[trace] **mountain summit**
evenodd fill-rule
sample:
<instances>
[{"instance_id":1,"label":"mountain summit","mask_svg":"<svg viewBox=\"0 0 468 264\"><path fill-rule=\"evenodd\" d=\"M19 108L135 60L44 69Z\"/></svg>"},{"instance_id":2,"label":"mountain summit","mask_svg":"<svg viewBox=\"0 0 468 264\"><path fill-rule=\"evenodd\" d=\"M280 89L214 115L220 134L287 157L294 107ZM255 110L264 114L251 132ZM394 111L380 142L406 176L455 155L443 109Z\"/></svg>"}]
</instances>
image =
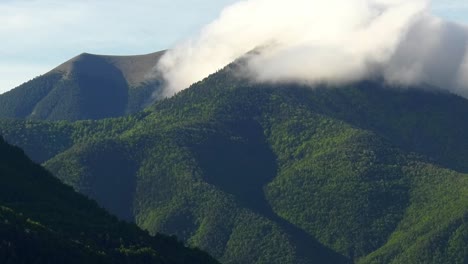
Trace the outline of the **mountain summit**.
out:
<instances>
[{"instance_id":1,"label":"mountain summit","mask_svg":"<svg viewBox=\"0 0 468 264\"><path fill-rule=\"evenodd\" d=\"M73 58L47 73L21 85L14 89L0 96L0 118L20 118L47 120L70 120L99 119L122 116L140 110L157 98L157 93L161 85L160 79L152 74L153 69L165 51L161 51L145 55L129 56L118 56L96 55L84 53Z\"/></svg>"}]
</instances>

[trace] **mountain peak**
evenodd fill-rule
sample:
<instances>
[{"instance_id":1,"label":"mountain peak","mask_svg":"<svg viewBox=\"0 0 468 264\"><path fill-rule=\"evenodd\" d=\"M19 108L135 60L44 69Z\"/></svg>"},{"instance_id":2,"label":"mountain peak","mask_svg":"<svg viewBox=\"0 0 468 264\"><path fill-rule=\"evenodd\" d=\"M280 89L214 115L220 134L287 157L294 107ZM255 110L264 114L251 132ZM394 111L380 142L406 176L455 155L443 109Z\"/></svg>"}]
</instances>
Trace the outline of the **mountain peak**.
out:
<instances>
[{"instance_id":1,"label":"mountain peak","mask_svg":"<svg viewBox=\"0 0 468 264\"><path fill-rule=\"evenodd\" d=\"M90 66L90 62L95 61L93 62L99 61L111 65L120 70L130 87L134 87L140 85L144 82L153 79L152 74L154 67L166 51L160 51L141 55L102 55L87 53L82 53L79 55L74 57L50 71L49 73L54 73L59 72L68 76L74 72L80 64L80 62L89 62L80 65Z\"/></svg>"},{"instance_id":2,"label":"mountain peak","mask_svg":"<svg viewBox=\"0 0 468 264\"><path fill-rule=\"evenodd\" d=\"M153 73L153 69L165 52L160 51L148 54L127 56L101 55L83 53L58 66L49 72L30 81L0 96L0 117L15 118L25 118L55 120L71 120L98 119L121 116L141 110L155 99L153 94L161 88L161 81Z\"/></svg>"}]
</instances>

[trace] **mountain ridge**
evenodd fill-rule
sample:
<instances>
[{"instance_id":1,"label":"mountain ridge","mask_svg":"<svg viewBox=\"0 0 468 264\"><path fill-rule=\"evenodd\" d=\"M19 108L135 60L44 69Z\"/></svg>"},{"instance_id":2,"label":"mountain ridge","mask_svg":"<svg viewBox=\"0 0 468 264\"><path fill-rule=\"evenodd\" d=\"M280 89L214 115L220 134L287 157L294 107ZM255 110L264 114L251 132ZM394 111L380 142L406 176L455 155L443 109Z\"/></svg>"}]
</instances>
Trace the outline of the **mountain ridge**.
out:
<instances>
[{"instance_id":1,"label":"mountain ridge","mask_svg":"<svg viewBox=\"0 0 468 264\"><path fill-rule=\"evenodd\" d=\"M97 55L85 53L79 55L60 65L47 73L21 85L10 91L0 95L0 117L5 118L49 120L71 120L102 119L112 117L117 117L140 111L150 103L159 99L162 86L161 76L156 76L153 69L165 51L161 51L144 55L124 56Z\"/></svg>"},{"instance_id":2,"label":"mountain ridge","mask_svg":"<svg viewBox=\"0 0 468 264\"><path fill-rule=\"evenodd\" d=\"M103 55L99 54L83 53L63 63L45 74L57 72L63 73L67 76L73 72L76 62L88 56L100 58L107 61L121 71L130 88L134 88L146 81L150 81L153 73L153 69L162 55L164 55L166 51L160 51L141 55Z\"/></svg>"}]
</instances>

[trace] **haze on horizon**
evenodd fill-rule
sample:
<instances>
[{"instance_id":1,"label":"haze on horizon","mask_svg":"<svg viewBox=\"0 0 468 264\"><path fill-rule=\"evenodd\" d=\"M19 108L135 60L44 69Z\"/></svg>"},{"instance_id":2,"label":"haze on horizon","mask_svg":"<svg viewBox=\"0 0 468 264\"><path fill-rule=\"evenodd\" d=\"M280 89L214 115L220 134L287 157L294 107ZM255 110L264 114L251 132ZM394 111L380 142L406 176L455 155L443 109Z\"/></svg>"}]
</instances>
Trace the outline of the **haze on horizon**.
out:
<instances>
[{"instance_id":1,"label":"haze on horizon","mask_svg":"<svg viewBox=\"0 0 468 264\"><path fill-rule=\"evenodd\" d=\"M139 0L131 3L121 0L115 1L105 0L98 3L91 1L52 0L36 1L28 0L14 1L9 0L0 2L0 21L4 27L0 28L0 35L3 40L0 51L0 73L3 78L0 82L0 93L7 91L39 75L47 72L67 60L83 52L120 55L143 54L172 47L179 41L192 36L204 26L215 18L224 7L238 1L232 0L200 0L188 2L179 0L175 1L161 0L156 1L146 0ZM468 24L468 2L461 0L433 0L432 5L434 13L445 18Z\"/></svg>"}]
</instances>

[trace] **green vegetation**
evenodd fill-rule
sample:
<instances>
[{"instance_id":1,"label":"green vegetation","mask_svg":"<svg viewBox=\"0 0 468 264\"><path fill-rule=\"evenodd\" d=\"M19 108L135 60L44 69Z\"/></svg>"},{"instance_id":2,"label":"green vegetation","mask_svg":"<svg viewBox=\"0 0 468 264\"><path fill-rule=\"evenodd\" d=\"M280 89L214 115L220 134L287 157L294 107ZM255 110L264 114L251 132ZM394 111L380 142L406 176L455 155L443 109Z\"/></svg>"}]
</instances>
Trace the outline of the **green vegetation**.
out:
<instances>
[{"instance_id":1,"label":"green vegetation","mask_svg":"<svg viewBox=\"0 0 468 264\"><path fill-rule=\"evenodd\" d=\"M217 263L206 254L198 250L186 248L173 238L157 234L153 238L133 224L120 221L103 210L94 202L73 191L69 186L64 185L40 166L35 164L27 158L21 150L6 144L0 137L0 263L182 263Z\"/></svg>"},{"instance_id":2,"label":"green vegetation","mask_svg":"<svg viewBox=\"0 0 468 264\"><path fill-rule=\"evenodd\" d=\"M40 76L24 84L17 88L1 95L0 96L0 116L3 118L7 117L12 118L25 118L32 114L36 105L48 94L52 91L54 87L64 76L60 73L54 73Z\"/></svg>"},{"instance_id":3,"label":"green vegetation","mask_svg":"<svg viewBox=\"0 0 468 264\"><path fill-rule=\"evenodd\" d=\"M341 88L320 87L315 89L293 85L254 85L233 77L228 67L169 99L165 99L136 114L121 118L78 122L0 121L0 132L10 142L20 146L36 160L42 163L60 179L121 218L132 221L152 234L159 232L177 236L187 244L207 251L223 263L411 263L466 263L468 259L467 227L468 207L468 142L464 133L467 129L468 101L455 95L418 90L389 89L376 82L364 82Z\"/></svg>"}]
</instances>

